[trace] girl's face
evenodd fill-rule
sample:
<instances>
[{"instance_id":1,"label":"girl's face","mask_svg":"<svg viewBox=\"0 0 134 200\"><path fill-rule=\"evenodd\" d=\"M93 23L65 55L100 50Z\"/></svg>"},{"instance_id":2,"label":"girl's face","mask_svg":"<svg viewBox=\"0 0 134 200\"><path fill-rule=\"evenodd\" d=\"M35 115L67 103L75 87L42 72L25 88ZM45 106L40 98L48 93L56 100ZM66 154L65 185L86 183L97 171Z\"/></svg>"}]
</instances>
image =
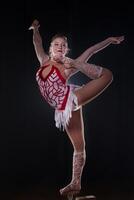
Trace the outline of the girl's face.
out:
<instances>
[{"instance_id":1,"label":"girl's face","mask_svg":"<svg viewBox=\"0 0 134 200\"><path fill-rule=\"evenodd\" d=\"M66 41L62 38L59 37L59 38L54 39L51 44L50 49L51 58L56 58L61 59L65 56L68 51L68 45Z\"/></svg>"}]
</instances>

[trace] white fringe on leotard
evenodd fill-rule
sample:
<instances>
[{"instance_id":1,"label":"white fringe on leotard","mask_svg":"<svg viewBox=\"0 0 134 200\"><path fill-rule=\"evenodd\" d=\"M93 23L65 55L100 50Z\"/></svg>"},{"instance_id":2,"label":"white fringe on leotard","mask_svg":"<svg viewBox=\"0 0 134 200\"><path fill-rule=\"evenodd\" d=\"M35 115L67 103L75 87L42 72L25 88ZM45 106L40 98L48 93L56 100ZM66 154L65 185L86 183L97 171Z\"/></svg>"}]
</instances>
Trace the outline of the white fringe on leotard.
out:
<instances>
[{"instance_id":1,"label":"white fringe on leotard","mask_svg":"<svg viewBox=\"0 0 134 200\"><path fill-rule=\"evenodd\" d=\"M74 90L79 88L79 86L71 85L70 84L70 89L66 105L64 110L57 110L56 108L55 113L55 119L56 127L60 129L60 131L62 127L63 129L64 130L69 123L70 119L72 116L72 111L74 111L80 108L78 105L78 101L77 97L74 93L73 90L74 92Z\"/></svg>"}]
</instances>

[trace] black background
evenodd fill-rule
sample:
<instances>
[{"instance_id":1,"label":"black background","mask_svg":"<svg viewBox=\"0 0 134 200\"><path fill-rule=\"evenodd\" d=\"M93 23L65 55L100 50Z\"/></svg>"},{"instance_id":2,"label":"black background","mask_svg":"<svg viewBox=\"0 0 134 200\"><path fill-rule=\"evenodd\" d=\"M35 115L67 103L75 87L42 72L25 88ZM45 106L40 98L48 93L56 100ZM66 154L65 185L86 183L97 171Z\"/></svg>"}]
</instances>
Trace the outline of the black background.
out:
<instances>
[{"instance_id":1,"label":"black background","mask_svg":"<svg viewBox=\"0 0 134 200\"><path fill-rule=\"evenodd\" d=\"M69 56L75 58L81 54L86 48L111 36L116 36L125 35L125 40L119 45L111 45L91 58L90 62L109 68L113 72L114 80L107 90L88 105L84 106L83 111L85 123L85 134L86 140L87 160L82 179L82 188L81 195L94 194L98 197L97 200L102 199L112 200L113 199L134 199L133 189L134 181L134 140L133 115L134 111L133 107L134 97L133 90L134 68L133 40L134 33L133 6L129 2L121 3L114 2L100 3L96 1L93 5L84 1L79 2L75 0L58 2L54 1L49 2L43 1L21 1L16 3L6 2L1 6L0 57L0 85L1 89L0 102L1 129L0 134L0 167L1 199L37 199L39 200L60 199L59 193L59 189L68 183L71 177L71 171L72 147L65 133L61 132L55 128L54 119L54 112L40 95L35 78L39 63L36 57L32 41L32 32L27 29L35 18L40 21L40 30L43 40L44 49L48 51L50 40L54 34L61 32L67 34L70 50ZM88 82L88 78L82 74L77 74L69 81L79 85Z\"/></svg>"}]
</instances>

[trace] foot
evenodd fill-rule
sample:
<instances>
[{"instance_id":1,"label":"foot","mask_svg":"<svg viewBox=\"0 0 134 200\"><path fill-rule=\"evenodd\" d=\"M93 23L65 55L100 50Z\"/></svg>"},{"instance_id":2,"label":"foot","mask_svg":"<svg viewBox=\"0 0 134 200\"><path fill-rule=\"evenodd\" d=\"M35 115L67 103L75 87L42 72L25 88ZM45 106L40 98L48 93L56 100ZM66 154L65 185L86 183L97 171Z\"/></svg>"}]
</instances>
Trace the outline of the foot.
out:
<instances>
[{"instance_id":1,"label":"foot","mask_svg":"<svg viewBox=\"0 0 134 200\"><path fill-rule=\"evenodd\" d=\"M74 195L79 193L81 189L81 186L77 184L73 183L75 184L71 183L70 184L60 190L60 194L64 196L67 195Z\"/></svg>"}]
</instances>

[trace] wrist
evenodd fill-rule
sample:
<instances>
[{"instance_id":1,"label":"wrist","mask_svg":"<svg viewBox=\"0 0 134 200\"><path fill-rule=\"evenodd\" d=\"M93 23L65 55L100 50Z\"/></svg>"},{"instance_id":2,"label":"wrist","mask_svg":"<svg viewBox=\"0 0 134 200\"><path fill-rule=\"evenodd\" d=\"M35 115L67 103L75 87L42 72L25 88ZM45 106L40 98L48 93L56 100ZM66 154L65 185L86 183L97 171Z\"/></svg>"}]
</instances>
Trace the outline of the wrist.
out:
<instances>
[{"instance_id":1,"label":"wrist","mask_svg":"<svg viewBox=\"0 0 134 200\"><path fill-rule=\"evenodd\" d=\"M38 32L38 27L34 27L33 30L34 33Z\"/></svg>"},{"instance_id":2,"label":"wrist","mask_svg":"<svg viewBox=\"0 0 134 200\"><path fill-rule=\"evenodd\" d=\"M107 40L108 43L112 43L112 37L108 37Z\"/></svg>"}]
</instances>

